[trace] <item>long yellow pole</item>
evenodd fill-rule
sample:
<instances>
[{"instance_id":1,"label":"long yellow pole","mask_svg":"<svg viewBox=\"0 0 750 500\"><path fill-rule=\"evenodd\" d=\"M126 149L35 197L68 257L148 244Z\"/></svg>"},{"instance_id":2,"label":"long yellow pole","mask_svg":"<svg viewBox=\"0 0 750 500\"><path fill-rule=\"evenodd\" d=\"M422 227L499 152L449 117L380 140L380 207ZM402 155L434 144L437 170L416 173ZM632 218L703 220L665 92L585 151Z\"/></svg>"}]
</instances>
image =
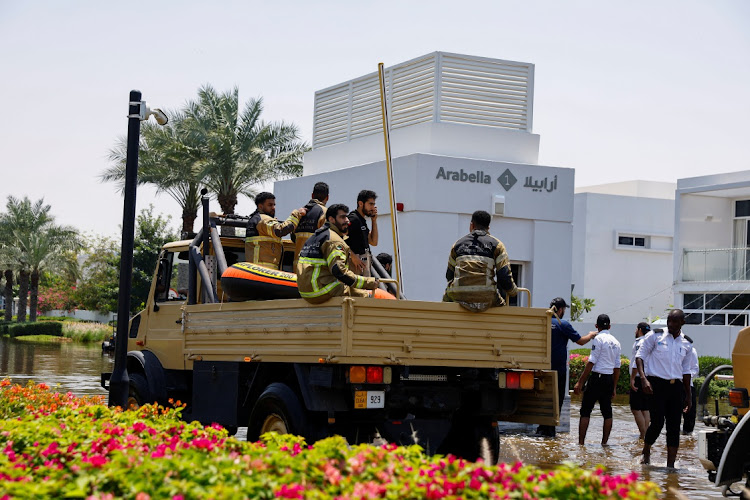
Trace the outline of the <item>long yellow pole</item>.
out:
<instances>
[{"instance_id":1,"label":"long yellow pole","mask_svg":"<svg viewBox=\"0 0 750 500\"><path fill-rule=\"evenodd\" d=\"M402 291L402 269L400 263L399 245L395 196L394 180L393 176L391 152L387 109L384 64L379 62L378 66L380 85L380 92L385 150L390 205L392 234L394 247L394 261L395 271L394 276L396 280L396 297L400 298Z\"/></svg>"}]
</instances>

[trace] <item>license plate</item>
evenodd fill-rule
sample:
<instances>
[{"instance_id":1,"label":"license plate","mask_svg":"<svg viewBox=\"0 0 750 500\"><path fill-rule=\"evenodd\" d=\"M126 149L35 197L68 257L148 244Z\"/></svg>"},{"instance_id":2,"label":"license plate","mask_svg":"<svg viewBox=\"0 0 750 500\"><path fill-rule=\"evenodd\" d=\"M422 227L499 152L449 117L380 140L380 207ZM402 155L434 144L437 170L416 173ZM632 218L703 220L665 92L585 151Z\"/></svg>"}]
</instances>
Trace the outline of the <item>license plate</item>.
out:
<instances>
[{"instance_id":1,"label":"license plate","mask_svg":"<svg viewBox=\"0 0 750 500\"><path fill-rule=\"evenodd\" d=\"M384 408L385 392L383 391L355 391L355 403L354 405L355 409L365 409Z\"/></svg>"}]
</instances>

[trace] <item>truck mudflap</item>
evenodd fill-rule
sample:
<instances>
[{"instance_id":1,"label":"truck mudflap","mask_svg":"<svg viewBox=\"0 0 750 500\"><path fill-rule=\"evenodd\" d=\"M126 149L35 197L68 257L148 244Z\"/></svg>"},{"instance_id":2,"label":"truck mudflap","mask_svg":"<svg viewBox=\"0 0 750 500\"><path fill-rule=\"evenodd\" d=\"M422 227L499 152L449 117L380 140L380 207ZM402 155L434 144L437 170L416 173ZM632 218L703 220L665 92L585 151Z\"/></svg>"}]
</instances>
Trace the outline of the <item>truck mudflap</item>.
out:
<instances>
[{"instance_id":1,"label":"truck mudflap","mask_svg":"<svg viewBox=\"0 0 750 500\"><path fill-rule=\"evenodd\" d=\"M742 480L743 475L750 461L750 418L750 412L747 412L731 434L727 443L716 473L715 486L729 485Z\"/></svg>"}]
</instances>

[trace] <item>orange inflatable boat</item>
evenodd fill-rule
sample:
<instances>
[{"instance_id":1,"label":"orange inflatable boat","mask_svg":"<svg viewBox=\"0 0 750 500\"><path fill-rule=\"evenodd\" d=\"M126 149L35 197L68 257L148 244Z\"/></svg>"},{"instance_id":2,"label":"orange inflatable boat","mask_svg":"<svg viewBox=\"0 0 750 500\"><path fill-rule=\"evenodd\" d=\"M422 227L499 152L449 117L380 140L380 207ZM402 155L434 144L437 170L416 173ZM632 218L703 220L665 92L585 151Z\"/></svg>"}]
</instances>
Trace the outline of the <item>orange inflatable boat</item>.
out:
<instances>
[{"instance_id":1,"label":"orange inflatable boat","mask_svg":"<svg viewBox=\"0 0 750 500\"><path fill-rule=\"evenodd\" d=\"M221 275L221 286L224 293L234 302L253 300L264 300L300 298L297 286L297 274L271 269L248 262L242 262L231 266ZM393 295L381 289L377 289L370 295L378 299L385 299L396 300Z\"/></svg>"}]
</instances>

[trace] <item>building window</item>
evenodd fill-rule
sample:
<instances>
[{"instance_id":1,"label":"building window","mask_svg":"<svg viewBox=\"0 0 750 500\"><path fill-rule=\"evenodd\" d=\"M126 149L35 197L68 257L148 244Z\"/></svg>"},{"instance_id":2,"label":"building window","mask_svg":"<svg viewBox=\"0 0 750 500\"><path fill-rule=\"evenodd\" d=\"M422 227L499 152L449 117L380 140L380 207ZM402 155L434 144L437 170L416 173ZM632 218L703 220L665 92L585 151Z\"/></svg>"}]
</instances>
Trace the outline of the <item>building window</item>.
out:
<instances>
[{"instance_id":1,"label":"building window","mask_svg":"<svg viewBox=\"0 0 750 500\"><path fill-rule=\"evenodd\" d=\"M735 202L735 217L750 217L750 200L740 200Z\"/></svg>"},{"instance_id":2,"label":"building window","mask_svg":"<svg viewBox=\"0 0 750 500\"><path fill-rule=\"evenodd\" d=\"M692 324L715 325L748 326L748 310L750 310L750 293L688 293L683 295L683 309L686 314L686 324Z\"/></svg>"},{"instance_id":3,"label":"building window","mask_svg":"<svg viewBox=\"0 0 750 500\"><path fill-rule=\"evenodd\" d=\"M618 235L618 246L633 247L648 248L648 236L626 235Z\"/></svg>"}]
</instances>

